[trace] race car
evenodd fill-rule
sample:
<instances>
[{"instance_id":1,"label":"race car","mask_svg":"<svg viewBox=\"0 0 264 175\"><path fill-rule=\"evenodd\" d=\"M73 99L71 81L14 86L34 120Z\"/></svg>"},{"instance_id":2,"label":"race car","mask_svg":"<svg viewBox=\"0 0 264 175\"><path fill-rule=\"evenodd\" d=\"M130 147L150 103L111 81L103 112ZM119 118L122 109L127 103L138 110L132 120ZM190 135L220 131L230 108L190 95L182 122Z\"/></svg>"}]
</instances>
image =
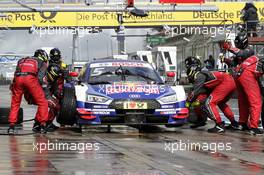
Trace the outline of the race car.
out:
<instances>
[{"instance_id":1,"label":"race car","mask_svg":"<svg viewBox=\"0 0 264 175\"><path fill-rule=\"evenodd\" d=\"M160 125L181 126L187 122L188 110L185 106L186 98L185 92L183 86L178 85L172 86L166 85L151 64L143 61L127 60L117 60L111 59L109 60L101 60L88 63L83 69L78 78L78 83L71 83L65 84L64 91L64 96L62 101L60 114L57 118L58 122L65 125L70 125L77 124L81 126L84 125L97 125L101 124L110 125L116 124L133 125Z\"/></svg>"}]
</instances>

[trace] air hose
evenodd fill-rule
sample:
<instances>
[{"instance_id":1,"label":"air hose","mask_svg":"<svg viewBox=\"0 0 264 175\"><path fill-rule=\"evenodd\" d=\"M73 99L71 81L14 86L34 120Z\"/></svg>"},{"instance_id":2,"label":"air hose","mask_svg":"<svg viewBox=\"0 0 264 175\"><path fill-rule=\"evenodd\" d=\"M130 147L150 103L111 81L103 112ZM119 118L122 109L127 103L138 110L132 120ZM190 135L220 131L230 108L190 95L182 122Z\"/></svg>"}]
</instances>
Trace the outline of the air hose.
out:
<instances>
[{"instance_id":1,"label":"air hose","mask_svg":"<svg viewBox=\"0 0 264 175\"><path fill-rule=\"evenodd\" d=\"M31 131L27 133L20 133L16 132L19 130L15 130L15 132L16 133L12 134L7 133L7 129L3 130L2 128L0 131L0 135L16 136L22 136L29 135L38 134L36 133ZM23 123L34 121L36 119L32 118L34 119L23 120Z\"/></svg>"}]
</instances>

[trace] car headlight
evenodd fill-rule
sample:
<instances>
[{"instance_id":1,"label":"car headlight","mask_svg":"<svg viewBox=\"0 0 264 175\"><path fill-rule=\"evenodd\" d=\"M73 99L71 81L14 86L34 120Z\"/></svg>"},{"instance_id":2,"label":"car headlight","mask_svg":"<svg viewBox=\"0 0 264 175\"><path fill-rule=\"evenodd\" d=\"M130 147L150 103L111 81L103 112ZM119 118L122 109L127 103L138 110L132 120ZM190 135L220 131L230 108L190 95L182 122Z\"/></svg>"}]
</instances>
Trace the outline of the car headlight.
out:
<instances>
[{"instance_id":1,"label":"car headlight","mask_svg":"<svg viewBox=\"0 0 264 175\"><path fill-rule=\"evenodd\" d=\"M97 103L104 103L108 101L109 99L105 97L95 95L87 94L86 98L86 102Z\"/></svg>"},{"instance_id":2,"label":"car headlight","mask_svg":"<svg viewBox=\"0 0 264 175\"><path fill-rule=\"evenodd\" d=\"M177 95L175 94L173 95L171 95L160 98L160 101L163 103L175 103L177 100Z\"/></svg>"}]
</instances>

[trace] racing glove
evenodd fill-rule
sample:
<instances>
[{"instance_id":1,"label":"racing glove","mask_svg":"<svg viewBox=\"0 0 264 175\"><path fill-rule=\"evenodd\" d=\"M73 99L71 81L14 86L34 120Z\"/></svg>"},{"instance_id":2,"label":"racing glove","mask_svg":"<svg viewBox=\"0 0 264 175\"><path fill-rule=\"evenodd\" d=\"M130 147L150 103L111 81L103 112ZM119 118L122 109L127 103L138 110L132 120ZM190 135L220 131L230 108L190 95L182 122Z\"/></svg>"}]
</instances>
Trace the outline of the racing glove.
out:
<instances>
[{"instance_id":1,"label":"racing glove","mask_svg":"<svg viewBox=\"0 0 264 175\"><path fill-rule=\"evenodd\" d=\"M56 108L56 105L57 107L56 98L55 100L52 96L51 98L47 99L49 108Z\"/></svg>"},{"instance_id":2,"label":"racing glove","mask_svg":"<svg viewBox=\"0 0 264 175\"><path fill-rule=\"evenodd\" d=\"M191 103L192 102L186 102L186 107L188 108L192 108L190 107L195 108L201 106L201 105L200 101L197 100Z\"/></svg>"},{"instance_id":3,"label":"racing glove","mask_svg":"<svg viewBox=\"0 0 264 175\"><path fill-rule=\"evenodd\" d=\"M187 107L185 108L190 108L191 107L191 103L187 101L185 105Z\"/></svg>"},{"instance_id":4,"label":"racing glove","mask_svg":"<svg viewBox=\"0 0 264 175\"><path fill-rule=\"evenodd\" d=\"M225 50L229 50L231 47L231 43L227 42L224 42L223 45L223 49Z\"/></svg>"},{"instance_id":5,"label":"racing glove","mask_svg":"<svg viewBox=\"0 0 264 175\"><path fill-rule=\"evenodd\" d=\"M229 42L224 42L223 47L224 50L227 50L231 52L236 55L239 53L240 49L237 48L232 46L233 45Z\"/></svg>"},{"instance_id":6,"label":"racing glove","mask_svg":"<svg viewBox=\"0 0 264 175\"><path fill-rule=\"evenodd\" d=\"M193 91L189 93L186 101L192 103L194 100L194 92Z\"/></svg>"}]
</instances>

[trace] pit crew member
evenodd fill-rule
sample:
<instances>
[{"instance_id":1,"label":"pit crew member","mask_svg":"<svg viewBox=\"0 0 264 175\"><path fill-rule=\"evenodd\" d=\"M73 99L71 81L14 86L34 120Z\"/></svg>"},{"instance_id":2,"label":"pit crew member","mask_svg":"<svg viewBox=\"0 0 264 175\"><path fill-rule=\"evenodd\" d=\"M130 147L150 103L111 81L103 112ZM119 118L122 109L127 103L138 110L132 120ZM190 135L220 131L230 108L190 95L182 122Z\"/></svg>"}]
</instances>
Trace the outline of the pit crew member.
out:
<instances>
[{"instance_id":1,"label":"pit crew member","mask_svg":"<svg viewBox=\"0 0 264 175\"><path fill-rule=\"evenodd\" d=\"M249 130L249 133L254 135L263 134L262 130L258 129L258 124L259 122L262 105L261 92L259 84L259 79L264 73L264 60L259 58L255 55L253 50L249 48L248 43L248 39L246 34L239 34L235 39L235 48L228 42L224 43L223 48L231 52L236 55L234 62L237 63L235 68L234 75L238 91L239 118L239 122L242 130Z\"/></svg>"},{"instance_id":2,"label":"pit crew member","mask_svg":"<svg viewBox=\"0 0 264 175\"><path fill-rule=\"evenodd\" d=\"M198 61L193 57L191 58L186 58L185 62L187 70L187 74L189 81L193 83L193 89L188 96L187 101L191 103L195 101L200 94L209 94L205 101L204 110L207 114L207 116L211 118L215 123L215 127L208 129L208 132L213 133L218 133L225 132L225 128L220 116L219 111L218 113L217 106L218 106L224 114L230 121L232 126L238 127L238 123L234 120L234 115L231 109L227 104L227 102L230 98L235 89L235 83L233 79L229 74L222 72L201 70L200 61Z\"/></svg>"},{"instance_id":3,"label":"pit crew member","mask_svg":"<svg viewBox=\"0 0 264 175\"><path fill-rule=\"evenodd\" d=\"M35 118L35 123L32 130L36 132L46 133L46 123L48 119L48 102L46 99L45 94L43 90L47 85L46 78L47 63L48 57L47 53L43 50L36 50L33 57L29 57L23 58L18 61L12 85L11 84L10 88L12 92L11 109L9 116L9 121L10 125L8 131L9 134L14 134L15 125L17 121L18 113L20 106L23 94L28 93L32 96L34 101L38 108Z\"/></svg>"}]
</instances>

